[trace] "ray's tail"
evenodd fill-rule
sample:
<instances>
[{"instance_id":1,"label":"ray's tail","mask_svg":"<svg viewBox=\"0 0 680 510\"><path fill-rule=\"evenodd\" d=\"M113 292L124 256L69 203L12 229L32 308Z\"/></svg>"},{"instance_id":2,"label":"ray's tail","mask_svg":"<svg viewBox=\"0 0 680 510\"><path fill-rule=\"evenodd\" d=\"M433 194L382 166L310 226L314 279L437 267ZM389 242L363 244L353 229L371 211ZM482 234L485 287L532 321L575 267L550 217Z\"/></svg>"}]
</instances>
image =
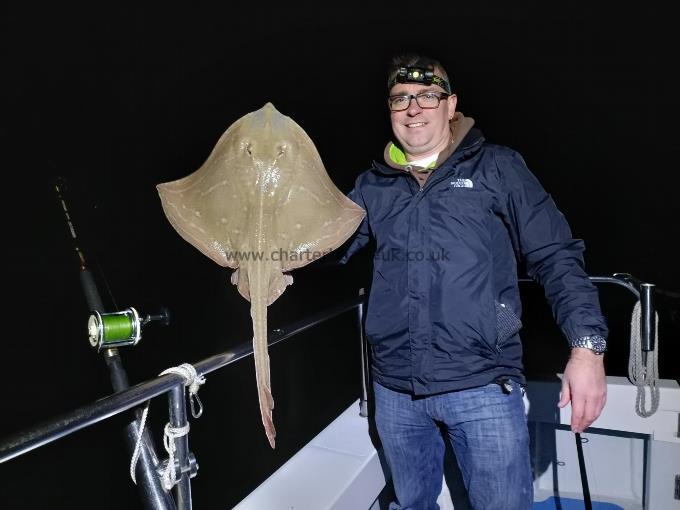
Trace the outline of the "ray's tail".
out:
<instances>
[{"instance_id":1,"label":"ray's tail","mask_svg":"<svg viewBox=\"0 0 680 510\"><path fill-rule=\"evenodd\" d=\"M257 260L248 266L248 275L250 287L251 313L253 325L253 347L259 403L263 423L267 437L272 448L275 448L275 437L276 433L272 417L272 411L274 407L274 401L271 393L270 372L267 338L267 305L269 282L269 276L266 270L266 266Z\"/></svg>"}]
</instances>

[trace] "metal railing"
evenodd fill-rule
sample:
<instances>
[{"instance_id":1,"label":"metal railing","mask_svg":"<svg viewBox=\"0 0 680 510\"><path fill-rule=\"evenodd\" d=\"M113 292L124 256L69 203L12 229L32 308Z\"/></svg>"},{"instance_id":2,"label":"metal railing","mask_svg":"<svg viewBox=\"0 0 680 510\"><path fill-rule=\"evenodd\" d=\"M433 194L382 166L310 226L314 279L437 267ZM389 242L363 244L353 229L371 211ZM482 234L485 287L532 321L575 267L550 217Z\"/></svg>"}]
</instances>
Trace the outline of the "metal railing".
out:
<instances>
[{"instance_id":1,"label":"metal railing","mask_svg":"<svg viewBox=\"0 0 680 510\"><path fill-rule=\"evenodd\" d=\"M170 422L172 427L179 428L187 424L184 378L177 374L167 374L138 384L71 411L45 423L22 431L0 442L0 464L111 417L141 405L153 398L168 393ZM178 510L186 510L191 508L190 478L196 475L198 464L188 448L188 439L186 435L175 439L175 466L177 483L174 488L175 503ZM269 347L355 308L359 309L359 317L363 316L364 297L362 292L360 296L305 319L271 331L268 336ZM245 342L228 351L209 357L194 364L197 374L205 375L253 354L252 342ZM144 501L149 508L163 507L166 502ZM163 467L162 463L157 463L157 470L161 472ZM150 499L154 500L159 499L151 494ZM365 388L362 400L366 401Z\"/></svg>"},{"instance_id":2,"label":"metal railing","mask_svg":"<svg viewBox=\"0 0 680 510\"><path fill-rule=\"evenodd\" d=\"M645 282L627 273L614 273L612 277L596 276L588 277L593 283L609 283L624 287L636 297L641 303L641 340L643 359L643 363L646 363L647 353L655 350L656 338L655 325L655 307L654 298L655 284ZM533 280L526 278L520 278L519 282L533 282Z\"/></svg>"},{"instance_id":3,"label":"metal railing","mask_svg":"<svg viewBox=\"0 0 680 510\"><path fill-rule=\"evenodd\" d=\"M170 422L173 427L184 427L187 423L184 378L176 374L167 374L138 384L76 409L48 422L23 431L0 442L0 464L118 414L141 405L153 398L168 393L170 408ZM363 334L364 294L362 288L358 297L294 323L271 331L268 336L268 343L270 347L339 315L356 308L361 342L361 370L362 378L360 404L360 414L366 417L369 386L369 350ZM655 344L653 320L655 314L653 295L654 285L641 282L626 274L616 274L611 277L590 277L591 281L598 283L611 283L625 287L641 301L641 329L644 353L653 350ZM174 488L175 503L178 510L186 510L191 508L190 478L196 475L197 467L196 460L189 450L187 436L175 438L176 458L175 466L177 483ZM250 355L253 351L252 342L244 342L233 349L207 358L194 364L198 374L204 375L219 369ZM162 471L163 463L157 463L157 471ZM145 501L152 508L154 502ZM519 279L524 282L533 280Z\"/></svg>"}]
</instances>

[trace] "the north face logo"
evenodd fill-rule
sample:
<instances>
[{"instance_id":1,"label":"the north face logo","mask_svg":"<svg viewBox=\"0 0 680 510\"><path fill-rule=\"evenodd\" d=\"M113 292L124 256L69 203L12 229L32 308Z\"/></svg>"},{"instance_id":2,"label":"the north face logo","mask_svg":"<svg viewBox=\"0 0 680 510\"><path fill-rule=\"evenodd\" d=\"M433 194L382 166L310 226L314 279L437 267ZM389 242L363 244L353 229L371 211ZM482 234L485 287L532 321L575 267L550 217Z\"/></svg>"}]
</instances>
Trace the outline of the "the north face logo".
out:
<instances>
[{"instance_id":1,"label":"the north face logo","mask_svg":"<svg viewBox=\"0 0 680 510\"><path fill-rule=\"evenodd\" d=\"M469 179L455 179L450 182L451 187L473 188L473 182Z\"/></svg>"}]
</instances>

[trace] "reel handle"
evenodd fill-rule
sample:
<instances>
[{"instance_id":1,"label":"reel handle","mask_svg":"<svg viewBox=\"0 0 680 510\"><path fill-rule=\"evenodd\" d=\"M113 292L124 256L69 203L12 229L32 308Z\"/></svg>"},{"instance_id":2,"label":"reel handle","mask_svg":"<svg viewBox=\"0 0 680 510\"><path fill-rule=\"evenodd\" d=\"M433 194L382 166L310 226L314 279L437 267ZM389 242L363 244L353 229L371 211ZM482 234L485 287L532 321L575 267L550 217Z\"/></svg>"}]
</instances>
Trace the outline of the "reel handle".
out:
<instances>
[{"instance_id":1,"label":"reel handle","mask_svg":"<svg viewBox=\"0 0 680 510\"><path fill-rule=\"evenodd\" d=\"M147 314L142 321L142 326L145 326L153 322L156 322L164 326L168 326L170 323L170 313L167 307L163 306L156 314Z\"/></svg>"}]
</instances>

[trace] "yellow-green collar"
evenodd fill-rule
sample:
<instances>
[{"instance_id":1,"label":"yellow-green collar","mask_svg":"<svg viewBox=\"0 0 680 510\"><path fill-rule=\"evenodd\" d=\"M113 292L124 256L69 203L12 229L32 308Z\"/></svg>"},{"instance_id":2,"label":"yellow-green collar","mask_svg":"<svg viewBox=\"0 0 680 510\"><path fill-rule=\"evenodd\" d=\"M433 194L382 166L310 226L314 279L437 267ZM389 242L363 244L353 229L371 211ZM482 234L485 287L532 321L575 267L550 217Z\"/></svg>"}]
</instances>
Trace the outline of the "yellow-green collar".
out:
<instances>
[{"instance_id":1,"label":"yellow-green collar","mask_svg":"<svg viewBox=\"0 0 680 510\"><path fill-rule=\"evenodd\" d=\"M389 155L391 160L398 165L404 166L409 164L406 155L404 151L394 144L391 144L389 148ZM436 159L426 167L429 168L433 168L436 164Z\"/></svg>"},{"instance_id":2,"label":"yellow-green collar","mask_svg":"<svg viewBox=\"0 0 680 510\"><path fill-rule=\"evenodd\" d=\"M394 144L391 144L389 148L389 155L391 160L395 163L399 165L407 165L408 163L405 152L398 147Z\"/></svg>"}]
</instances>

